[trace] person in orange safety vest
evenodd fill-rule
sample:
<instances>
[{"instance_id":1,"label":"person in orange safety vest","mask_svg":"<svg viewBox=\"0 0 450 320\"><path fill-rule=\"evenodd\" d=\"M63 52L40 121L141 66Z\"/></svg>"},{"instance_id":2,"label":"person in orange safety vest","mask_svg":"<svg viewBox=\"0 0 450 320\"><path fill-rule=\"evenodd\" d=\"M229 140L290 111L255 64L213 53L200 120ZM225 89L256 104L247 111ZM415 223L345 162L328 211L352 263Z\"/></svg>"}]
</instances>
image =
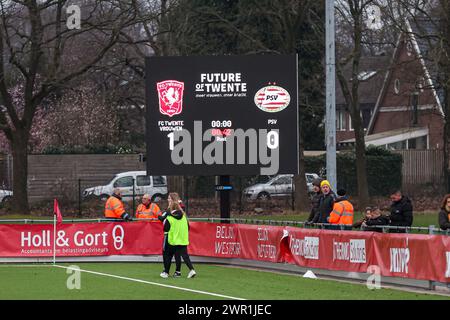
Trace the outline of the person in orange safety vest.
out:
<instances>
[{"instance_id":1,"label":"person in orange safety vest","mask_svg":"<svg viewBox=\"0 0 450 320\"><path fill-rule=\"evenodd\" d=\"M158 216L162 214L162 213L159 207L156 203L151 203L151 198L149 194L144 194L142 198L142 203L137 207L136 214L136 218L155 219L155 220L151 222L157 222L160 220L157 220Z\"/></svg>"},{"instance_id":2,"label":"person in orange safety vest","mask_svg":"<svg viewBox=\"0 0 450 320\"><path fill-rule=\"evenodd\" d=\"M338 196L334 203L333 210L330 215L327 222L331 224L351 226L353 223L354 209L352 204L348 201L348 197L346 196L346 192L343 188L337 191Z\"/></svg>"},{"instance_id":3,"label":"person in orange safety vest","mask_svg":"<svg viewBox=\"0 0 450 320\"><path fill-rule=\"evenodd\" d=\"M116 188L115 188L112 195L110 196L106 202L105 207L105 213L104 211L105 218L111 219L122 220L130 220L133 218L127 213L126 213L123 202L122 203L122 198L120 189Z\"/></svg>"}]
</instances>

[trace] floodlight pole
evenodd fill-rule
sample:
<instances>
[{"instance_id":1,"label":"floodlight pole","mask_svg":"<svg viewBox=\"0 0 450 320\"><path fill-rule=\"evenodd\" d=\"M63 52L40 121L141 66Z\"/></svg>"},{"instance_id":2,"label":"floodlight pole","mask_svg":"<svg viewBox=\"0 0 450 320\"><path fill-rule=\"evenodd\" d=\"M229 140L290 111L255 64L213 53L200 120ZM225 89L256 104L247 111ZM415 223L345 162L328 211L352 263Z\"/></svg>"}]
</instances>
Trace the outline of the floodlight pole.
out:
<instances>
[{"instance_id":1,"label":"floodlight pole","mask_svg":"<svg viewBox=\"0 0 450 320\"><path fill-rule=\"evenodd\" d=\"M334 5L334 1L327 0L325 1L326 9L326 59L326 121L325 126L326 160L326 176L331 185L332 189L336 190L337 185L336 162L336 120L335 85L335 28Z\"/></svg>"}]
</instances>

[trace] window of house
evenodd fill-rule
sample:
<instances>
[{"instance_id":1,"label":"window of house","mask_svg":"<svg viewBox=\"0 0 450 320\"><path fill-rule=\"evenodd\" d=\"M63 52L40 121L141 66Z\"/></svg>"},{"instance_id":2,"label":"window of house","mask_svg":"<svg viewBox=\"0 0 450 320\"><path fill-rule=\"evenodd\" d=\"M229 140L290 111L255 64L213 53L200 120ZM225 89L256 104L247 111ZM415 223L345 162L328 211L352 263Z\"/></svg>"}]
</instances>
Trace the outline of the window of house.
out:
<instances>
[{"instance_id":1,"label":"window of house","mask_svg":"<svg viewBox=\"0 0 450 320\"><path fill-rule=\"evenodd\" d=\"M411 99L411 117L412 125L416 125L418 124L419 116L419 109L418 111L419 105L419 94L420 93L416 92L412 94Z\"/></svg>"},{"instance_id":2,"label":"window of house","mask_svg":"<svg viewBox=\"0 0 450 320\"><path fill-rule=\"evenodd\" d=\"M407 41L406 44L406 52L408 56L411 56L413 52L413 47L411 41Z\"/></svg>"},{"instance_id":3,"label":"window of house","mask_svg":"<svg viewBox=\"0 0 450 320\"><path fill-rule=\"evenodd\" d=\"M354 131L354 128L352 122L352 118L350 113L348 113L349 125L349 129L350 131ZM364 123L364 122L362 110L360 110L360 114L362 121L363 125ZM365 127L364 129L366 129Z\"/></svg>"},{"instance_id":4,"label":"window of house","mask_svg":"<svg viewBox=\"0 0 450 320\"><path fill-rule=\"evenodd\" d=\"M344 110L339 110L338 112L337 110L336 121L336 130L341 131L345 131L346 129L345 117L346 113Z\"/></svg>"},{"instance_id":5,"label":"window of house","mask_svg":"<svg viewBox=\"0 0 450 320\"><path fill-rule=\"evenodd\" d=\"M424 150L427 149L427 136L421 136L423 137L419 137L411 139L408 140L408 149Z\"/></svg>"},{"instance_id":6,"label":"window of house","mask_svg":"<svg viewBox=\"0 0 450 320\"><path fill-rule=\"evenodd\" d=\"M358 76L357 75L359 81L366 81L368 80L377 74L377 71L363 71L359 73Z\"/></svg>"},{"instance_id":7,"label":"window of house","mask_svg":"<svg viewBox=\"0 0 450 320\"><path fill-rule=\"evenodd\" d=\"M394 84L394 90L395 94L399 94L400 92L400 81L399 79L395 79Z\"/></svg>"},{"instance_id":8,"label":"window of house","mask_svg":"<svg viewBox=\"0 0 450 320\"><path fill-rule=\"evenodd\" d=\"M424 90L425 82L425 78L423 77L419 77L416 81L416 89L420 90L420 92L423 92Z\"/></svg>"},{"instance_id":9,"label":"window of house","mask_svg":"<svg viewBox=\"0 0 450 320\"><path fill-rule=\"evenodd\" d=\"M390 150L406 150L407 148L407 140L402 140L404 141L400 141L393 143L387 145L387 149Z\"/></svg>"}]
</instances>

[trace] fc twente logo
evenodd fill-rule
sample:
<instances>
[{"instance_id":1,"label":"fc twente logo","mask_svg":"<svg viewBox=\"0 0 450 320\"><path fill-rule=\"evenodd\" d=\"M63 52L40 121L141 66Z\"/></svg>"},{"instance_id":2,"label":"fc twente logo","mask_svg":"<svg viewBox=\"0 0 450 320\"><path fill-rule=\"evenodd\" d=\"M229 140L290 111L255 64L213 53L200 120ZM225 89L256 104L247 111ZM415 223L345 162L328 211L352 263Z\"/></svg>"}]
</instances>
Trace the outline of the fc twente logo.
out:
<instances>
[{"instance_id":1,"label":"fc twente logo","mask_svg":"<svg viewBox=\"0 0 450 320\"><path fill-rule=\"evenodd\" d=\"M171 117L178 114L182 112L183 95L184 87L184 83L174 80L168 80L157 83L157 87L159 99L159 103L160 113Z\"/></svg>"}]
</instances>

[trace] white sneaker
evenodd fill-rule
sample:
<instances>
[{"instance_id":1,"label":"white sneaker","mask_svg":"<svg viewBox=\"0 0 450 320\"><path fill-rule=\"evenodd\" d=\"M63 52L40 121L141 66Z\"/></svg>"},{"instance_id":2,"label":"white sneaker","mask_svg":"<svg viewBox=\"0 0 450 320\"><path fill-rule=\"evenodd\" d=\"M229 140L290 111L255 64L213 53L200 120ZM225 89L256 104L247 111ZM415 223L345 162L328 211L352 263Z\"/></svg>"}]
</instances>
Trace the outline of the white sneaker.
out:
<instances>
[{"instance_id":1,"label":"white sneaker","mask_svg":"<svg viewBox=\"0 0 450 320\"><path fill-rule=\"evenodd\" d=\"M196 273L194 269L192 269L188 274L187 278L192 278L196 276Z\"/></svg>"},{"instance_id":2,"label":"white sneaker","mask_svg":"<svg viewBox=\"0 0 450 320\"><path fill-rule=\"evenodd\" d=\"M169 274L165 272L162 272L160 275L160 277L164 278L168 278L169 276Z\"/></svg>"}]
</instances>

